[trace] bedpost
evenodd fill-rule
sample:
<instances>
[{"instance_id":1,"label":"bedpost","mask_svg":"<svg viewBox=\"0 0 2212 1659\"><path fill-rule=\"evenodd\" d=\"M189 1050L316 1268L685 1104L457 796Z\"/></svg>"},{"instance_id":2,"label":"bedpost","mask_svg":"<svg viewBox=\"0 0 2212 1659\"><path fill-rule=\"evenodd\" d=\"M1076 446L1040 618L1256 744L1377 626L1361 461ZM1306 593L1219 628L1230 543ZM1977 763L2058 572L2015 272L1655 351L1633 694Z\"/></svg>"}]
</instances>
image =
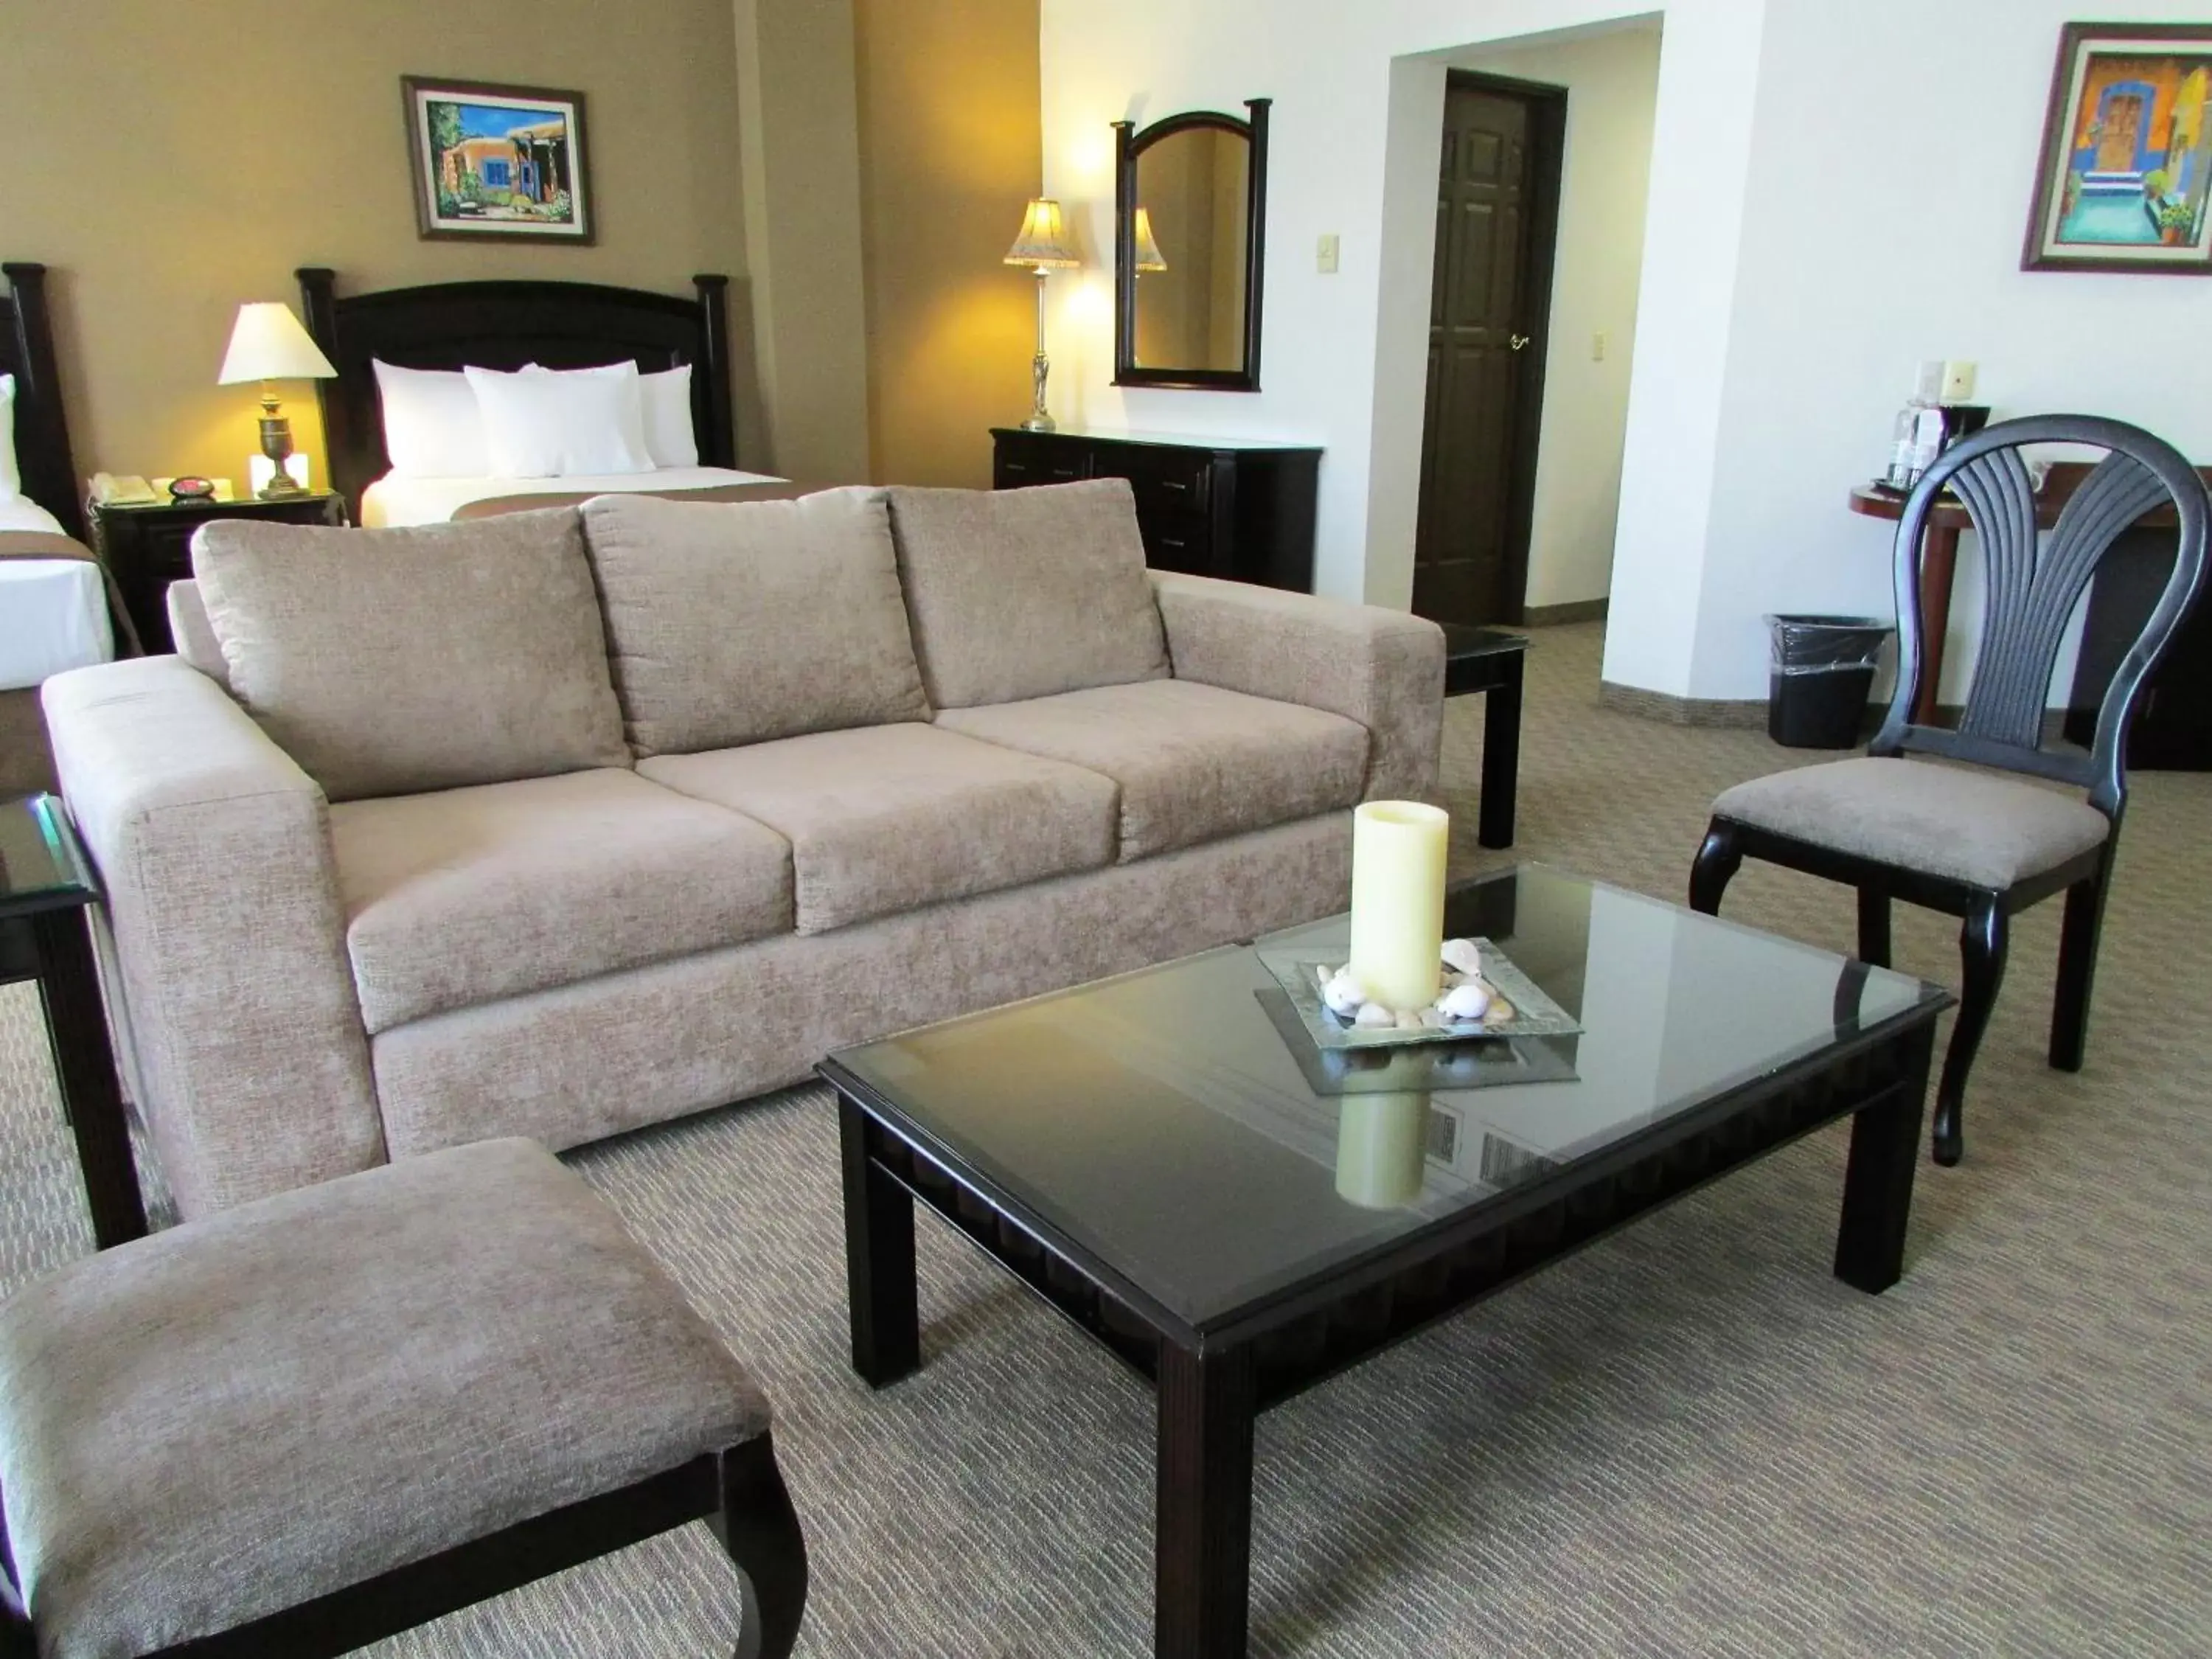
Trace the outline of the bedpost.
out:
<instances>
[{"instance_id":1,"label":"bedpost","mask_svg":"<svg viewBox=\"0 0 2212 1659\"><path fill-rule=\"evenodd\" d=\"M82 481L76 478L60 386L45 286L46 266L34 262L11 262L0 265L11 289L16 367L22 381L18 399L33 417L16 419L15 434L25 494L52 514L70 537L82 542L86 537Z\"/></svg>"},{"instance_id":2,"label":"bedpost","mask_svg":"<svg viewBox=\"0 0 2212 1659\"><path fill-rule=\"evenodd\" d=\"M358 446L344 398L337 395L337 381L319 379L316 383L316 394L323 427L326 487L344 495L353 523L360 522L362 491L370 478L356 475L351 461ZM329 267L303 267L295 270L300 287L304 325L310 337L342 375L347 372L339 355L335 296L335 271Z\"/></svg>"},{"instance_id":3,"label":"bedpost","mask_svg":"<svg viewBox=\"0 0 2212 1659\"><path fill-rule=\"evenodd\" d=\"M702 360L694 375L695 418L698 431L701 465L734 469L738 465L732 399L732 366L726 314L727 276L702 273L693 277L700 312Z\"/></svg>"}]
</instances>

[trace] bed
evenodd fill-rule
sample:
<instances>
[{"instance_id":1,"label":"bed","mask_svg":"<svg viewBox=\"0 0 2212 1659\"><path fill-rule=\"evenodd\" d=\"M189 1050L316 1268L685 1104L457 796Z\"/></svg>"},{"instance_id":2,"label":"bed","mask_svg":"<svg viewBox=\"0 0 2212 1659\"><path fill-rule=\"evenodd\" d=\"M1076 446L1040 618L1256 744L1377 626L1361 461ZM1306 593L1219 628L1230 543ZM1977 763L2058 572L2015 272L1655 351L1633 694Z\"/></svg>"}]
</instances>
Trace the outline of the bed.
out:
<instances>
[{"instance_id":1,"label":"bed","mask_svg":"<svg viewBox=\"0 0 2212 1659\"><path fill-rule=\"evenodd\" d=\"M106 575L82 540L85 522L59 386L45 286L46 268L37 263L0 263L7 289L0 298L0 372L12 380L12 451L18 486L0 489L0 797L53 787L52 767L38 701L38 687L51 673L110 659L115 653L116 635Z\"/></svg>"},{"instance_id":2,"label":"bed","mask_svg":"<svg viewBox=\"0 0 2212 1659\"><path fill-rule=\"evenodd\" d=\"M696 276L691 297L572 282L507 280L443 283L341 295L334 270L313 266L298 270L307 328L337 373L319 384L331 488L345 496L355 521L371 527L447 521L482 501L526 507L532 495L566 501L608 491L679 494L775 484L775 479L736 470L725 276ZM628 360L647 374L690 366L691 416L699 465L600 477L410 477L393 474L386 441L374 362L415 369L454 371L468 367L510 371L534 364L550 369L586 369Z\"/></svg>"}]
</instances>

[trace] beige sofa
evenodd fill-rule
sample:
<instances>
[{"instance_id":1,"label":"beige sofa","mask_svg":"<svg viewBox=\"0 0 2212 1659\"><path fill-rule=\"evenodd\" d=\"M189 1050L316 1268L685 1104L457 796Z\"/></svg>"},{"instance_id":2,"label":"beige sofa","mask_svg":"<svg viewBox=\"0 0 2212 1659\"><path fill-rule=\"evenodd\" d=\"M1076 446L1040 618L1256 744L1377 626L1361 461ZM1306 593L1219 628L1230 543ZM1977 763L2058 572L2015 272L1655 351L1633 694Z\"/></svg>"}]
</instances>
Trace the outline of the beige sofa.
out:
<instances>
[{"instance_id":1,"label":"beige sofa","mask_svg":"<svg viewBox=\"0 0 2212 1659\"><path fill-rule=\"evenodd\" d=\"M1440 630L1407 615L1145 569L1127 486L1102 481L1026 492L837 489L795 501L714 507L624 496L435 529L362 532L235 522L207 526L171 603L181 653L57 676L43 700L64 793L106 884L120 1042L168 1182L188 1217L436 1147L520 1133L560 1149L792 1084L831 1048L1326 915L1346 900L1351 806L1363 798L1428 796L1436 786L1443 657Z\"/></svg>"}]
</instances>

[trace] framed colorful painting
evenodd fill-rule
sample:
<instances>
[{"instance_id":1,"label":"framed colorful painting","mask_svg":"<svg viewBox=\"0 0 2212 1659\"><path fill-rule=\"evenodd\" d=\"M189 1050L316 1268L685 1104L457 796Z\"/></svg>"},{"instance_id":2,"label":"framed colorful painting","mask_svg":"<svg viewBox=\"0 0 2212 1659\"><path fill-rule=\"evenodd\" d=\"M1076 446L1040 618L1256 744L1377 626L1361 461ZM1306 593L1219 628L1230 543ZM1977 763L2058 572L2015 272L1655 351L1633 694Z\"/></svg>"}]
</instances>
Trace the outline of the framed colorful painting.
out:
<instances>
[{"instance_id":1,"label":"framed colorful painting","mask_svg":"<svg viewBox=\"0 0 2212 1659\"><path fill-rule=\"evenodd\" d=\"M2074 23L2064 26L2051 96L2033 210L2022 259L2023 270L2212 275L2212 25Z\"/></svg>"},{"instance_id":2,"label":"framed colorful painting","mask_svg":"<svg viewBox=\"0 0 2212 1659\"><path fill-rule=\"evenodd\" d=\"M586 161L583 93L453 81L412 76L402 77L413 163L413 191L420 234L426 239L522 239L590 245L596 235Z\"/></svg>"}]
</instances>

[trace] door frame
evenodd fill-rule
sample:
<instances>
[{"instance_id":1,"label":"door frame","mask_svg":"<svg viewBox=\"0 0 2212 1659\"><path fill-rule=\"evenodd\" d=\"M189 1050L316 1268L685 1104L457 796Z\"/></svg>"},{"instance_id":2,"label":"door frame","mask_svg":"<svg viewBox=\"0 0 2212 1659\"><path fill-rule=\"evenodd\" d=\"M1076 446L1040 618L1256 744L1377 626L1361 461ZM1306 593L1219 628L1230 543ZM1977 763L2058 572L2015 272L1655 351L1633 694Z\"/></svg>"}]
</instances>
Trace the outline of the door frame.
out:
<instances>
[{"instance_id":1,"label":"door frame","mask_svg":"<svg viewBox=\"0 0 2212 1659\"><path fill-rule=\"evenodd\" d=\"M1528 109L1527 234L1519 292L1528 298L1529 347L1515 355L1517 379L1505 529L1506 581L1511 596L1504 621L1518 625L1525 618L1534 508L1562 190L1568 88L1468 70L1452 68L1447 70L1447 95L1454 87L1519 98ZM1424 452L1431 438L1424 422ZM1434 275L1428 301L1434 306Z\"/></svg>"}]
</instances>

